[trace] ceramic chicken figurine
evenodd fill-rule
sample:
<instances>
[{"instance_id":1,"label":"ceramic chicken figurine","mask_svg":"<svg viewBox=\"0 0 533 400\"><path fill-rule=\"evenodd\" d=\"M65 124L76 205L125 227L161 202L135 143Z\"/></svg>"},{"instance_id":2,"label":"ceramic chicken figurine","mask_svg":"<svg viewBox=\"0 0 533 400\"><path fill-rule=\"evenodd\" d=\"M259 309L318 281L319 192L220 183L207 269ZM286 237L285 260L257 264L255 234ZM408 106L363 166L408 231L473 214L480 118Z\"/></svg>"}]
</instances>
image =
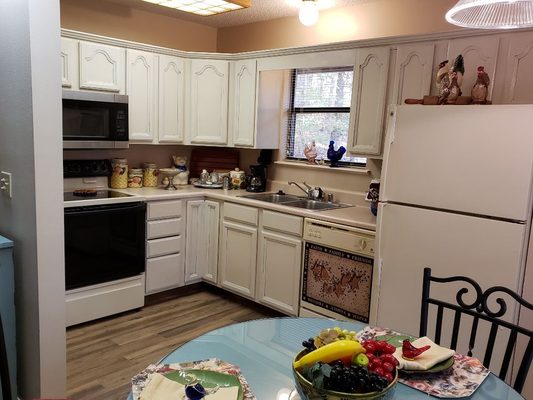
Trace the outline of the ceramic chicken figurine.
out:
<instances>
[{"instance_id":1,"label":"ceramic chicken figurine","mask_svg":"<svg viewBox=\"0 0 533 400\"><path fill-rule=\"evenodd\" d=\"M317 164L316 157L317 159L317 150L315 141L313 140L312 142L305 145L304 150L304 155L305 155L307 159L309 164Z\"/></svg>"},{"instance_id":2,"label":"ceramic chicken figurine","mask_svg":"<svg viewBox=\"0 0 533 400\"><path fill-rule=\"evenodd\" d=\"M428 345L418 348L412 345L412 343L407 339L403 341L402 348L402 357L407 360L411 361L413 360L421 354L426 351L432 346Z\"/></svg>"},{"instance_id":3,"label":"ceramic chicken figurine","mask_svg":"<svg viewBox=\"0 0 533 400\"><path fill-rule=\"evenodd\" d=\"M448 89L448 94L446 99L446 103L449 104L455 104L455 101L456 103L458 97L462 94L459 83L458 82L458 74L454 71L453 70L450 74L451 81L449 86Z\"/></svg>"},{"instance_id":4,"label":"ceramic chicken figurine","mask_svg":"<svg viewBox=\"0 0 533 400\"><path fill-rule=\"evenodd\" d=\"M336 151L334 148L334 142L332 139L329 144L328 150L327 153L327 157L330 161L330 167L337 167L338 161L342 158L346 151L346 149L344 146L340 146Z\"/></svg>"},{"instance_id":5,"label":"ceramic chicken figurine","mask_svg":"<svg viewBox=\"0 0 533 400\"><path fill-rule=\"evenodd\" d=\"M477 69L477 79L471 91L471 95L473 103L478 104L482 104L486 103L488 92L488 88L490 81L488 74L484 70L484 66L479 66Z\"/></svg>"},{"instance_id":6,"label":"ceramic chicken figurine","mask_svg":"<svg viewBox=\"0 0 533 400\"><path fill-rule=\"evenodd\" d=\"M442 96L444 89L448 87L450 82L449 75L450 67L448 61L449 60L447 60L440 62L436 77L436 85L439 97Z\"/></svg>"}]
</instances>

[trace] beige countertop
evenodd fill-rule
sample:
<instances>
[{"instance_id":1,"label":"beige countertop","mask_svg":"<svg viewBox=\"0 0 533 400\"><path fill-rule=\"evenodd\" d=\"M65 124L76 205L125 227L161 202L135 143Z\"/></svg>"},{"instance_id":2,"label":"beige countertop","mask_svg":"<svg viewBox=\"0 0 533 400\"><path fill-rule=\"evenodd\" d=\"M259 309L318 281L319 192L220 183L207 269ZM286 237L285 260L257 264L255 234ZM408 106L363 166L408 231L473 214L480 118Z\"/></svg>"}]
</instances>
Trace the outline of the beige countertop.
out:
<instances>
[{"instance_id":1,"label":"beige countertop","mask_svg":"<svg viewBox=\"0 0 533 400\"><path fill-rule=\"evenodd\" d=\"M164 190L162 186L155 188L150 188L146 187L135 189L112 189L122 192L140 197L147 201L175 199L188 199L200 197L222 201L229 201L245 205L306 217L376 231L376 218L370 211L370 204L361 205L357 205L350 207L319 211L313 210L309 210L240 197L251 193L241 190L203 189L189 185L185 186L178 186L178 189L172 191Z\"/></svg>"}]
</instances>

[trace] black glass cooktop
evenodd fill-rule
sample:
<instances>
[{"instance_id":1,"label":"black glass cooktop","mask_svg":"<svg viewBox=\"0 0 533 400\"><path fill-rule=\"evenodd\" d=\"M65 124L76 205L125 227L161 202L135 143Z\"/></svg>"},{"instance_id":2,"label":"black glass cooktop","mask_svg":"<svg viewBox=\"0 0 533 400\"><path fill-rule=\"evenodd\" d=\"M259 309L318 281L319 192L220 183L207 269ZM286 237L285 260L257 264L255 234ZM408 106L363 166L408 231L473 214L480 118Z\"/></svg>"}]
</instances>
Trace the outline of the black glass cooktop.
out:
<instances>
[{"instance_id":1,"label":"black glass cooktop","mask_svg":"<svg viewBox=\"0 0 533 400\"><path fill-rule=\"evenodd\" d=\"M110 190L99 190L83 189L81 190L76 190L72 192L64 192L64 201L77 201L81 200L102 199L114 198L131 197L131 195L122 193L116 191Z\"/></svg>"}]
</instances>

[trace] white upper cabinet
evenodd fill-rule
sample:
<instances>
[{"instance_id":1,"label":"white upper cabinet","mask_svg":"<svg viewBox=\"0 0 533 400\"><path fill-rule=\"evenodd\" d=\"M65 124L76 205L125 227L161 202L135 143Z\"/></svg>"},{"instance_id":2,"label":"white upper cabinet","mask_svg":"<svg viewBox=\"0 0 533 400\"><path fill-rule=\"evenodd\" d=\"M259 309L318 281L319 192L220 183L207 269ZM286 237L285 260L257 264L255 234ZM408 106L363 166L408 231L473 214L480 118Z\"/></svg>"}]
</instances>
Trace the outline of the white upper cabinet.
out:
<instances>
[{"instance_id":1,"label":"white upper cabinet","mask_svg":"<svg viewBox=\"0 0 533 400\"><path fill-rule=\"evenodd\" d=\"M394 85L392 98L395 104L404 104L405 99L409 98L422 99L424 95L429 95L431 88L432 70L434 51L434 44L410 44L400 45L397 50L393 84Z\"/></svg>"},{"instance_id":2,"label":"white upper cabinet","mask_svg":"<svg viewBox=\"0 0 533 400\"><path fill-rule=\"evenodd\" d=\"M465 71L461 88L462 96L470 96L471 90L477 79L477 68L482 65L492 81L495 75L500 39L498 36L480 36L470 38L454 39L449 41L447 57L451 67L457 55L462 54L464 61ZM492 83L489 87L488 99L492 99L492 90L494 85ZM445 60L436 60L438 63Z\"/></svg>"},{"instance_id":3,"label":"white upper cabinet","mask_svg":"<svg viewBox=\"0 0 533 400\"><path fill-rule=\"evenodd\" d=\"M77 90L78 88L78 41L73 39L65 38L61 38L61 79L63 88Z\"/></svg>"},{"instance_id":4,"label":"white upper cabinet","mask_svg":"<svg viewBox=\"0 0 533 400\"><path fill-rule=\"evenodd\" d=\"M158 139L159 143L183 143L184 139L184 88L185 78L184 63L183 59L176 57L164 55L159 55L158 89L159 104L158 105Z\"/></svg>"},{"instance_id":5,"label":"white upper cabinet","mask_svg":"<svg viewBox=\"0 0 533 400\"><path fill-rule=\"evenodd\" d=\"M189 125L189 140L191 144L217 144L222 145L227 143L227 132L229 69L229 62L220 60L206 60L200 59L191 61L190 116Z\"/></svg>"},{"instance_id":6,"label":"white upper cabinet","mask_svg":"<svg viewBox=\"0 0 533 400\"><path fill-rule=\"evenodd\" d=\"M131 141L146 141L151 142L154 137L154 127L155 123L154 114L154 103L155 59L153 53L127 49L127 92L129 104L129 136Z\"/></svg>"},{"instance_id":7,"label":"white upper cabinet","mask_svg":"<svg viewBox=\"0 0 533 400\"><path fill-rule=\"evenodd\" d=\"M232 68L232 110L229 124L234 146L250 147L254 147L255 125L256 95L256 90L257 60L233 61Z\"/></svg>"},{"instance_id":8,"label":"white upper cabinet","mask_svg":"<svg viewBox=\"0 0 533 400\"><path fill-rule=\"evenodd\" d=\"M80 74L79 85L80 89L115 92L121 94L125 94L125 49L96 43L79 41L79 62Z\"/></svg>"},{"instance_id":9,"label":"white upper cabinet","mask_svg":"<svg viewBox=\"0 0 533 400\"><path fill-rule=\"evenodd\" d=\"M524 32L526 33L514 34L510 41L509 54L507 65L507 78L505 84L506 91L505 94L505 103L518 104L529 103L533 103L533 46L533 34L530 32Z\"/></svg>"},{"instance_id":10,"label":"white upper cabinet","mask_svg":"<svg viewBox=\"0 0 533 400\"><path fill-rule=\"evenodd\" d=\"M354 72L352 98L348 139L348 151L353 154L360 155L376 155L380 154L387 90L387 83L390 51L389 47L376 47L374 48L361 48L356 50L356 61L354 67Z\"/></svg>"}]
</instances>

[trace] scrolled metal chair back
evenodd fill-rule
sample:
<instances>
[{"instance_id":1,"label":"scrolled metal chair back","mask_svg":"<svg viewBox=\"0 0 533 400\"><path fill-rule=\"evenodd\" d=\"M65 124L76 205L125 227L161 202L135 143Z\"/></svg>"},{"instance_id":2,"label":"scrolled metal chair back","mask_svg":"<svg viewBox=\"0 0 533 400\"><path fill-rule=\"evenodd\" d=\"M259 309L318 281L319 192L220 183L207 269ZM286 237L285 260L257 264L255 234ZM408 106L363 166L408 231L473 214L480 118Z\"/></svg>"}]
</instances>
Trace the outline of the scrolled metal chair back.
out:
<instances>
[{"instance_id":1,"label":"scrolled metal chair back","mask_svg":"<svg viewBox=\"0 0 533 400\"><path fill-rule=\"evenodd\" d=\"M533 331L502 319L509 308L504 298L498 296L502 294L508 295L520 305L530 311L533 310L533 305L525 300L515 292L505 287L495 286L483 291L479 284L469 277L461 276L455 276L443 278L432 276L430 268L424 268L420 328L420 336L427 336L428 326L429 304L437 306L435 326L435 336L434 340L437 344L441 343L444 309L448 309L454 311L453 325L450 343L450 347L456 351L462 315L468 315L472 317L472 324L469 337L467 355L471 356L476 343L479 321L487 321L490 325L490 330L484 354L483 365L490 369L490 365L499 327L509 329L509 337L498 376L502 381L506 378L519 335L523 335L529 339L525 352L521 354L514 353L515 358L522 357L513 387L516 391L521 392L523 388L533 356ZM459 282L465 284L455 295L456 304L430 297L430 282L443 283ZM465 301L464 296L471 293L476 294L472 302ZM497 304L496 309L492 308L490 304Z\"/></svg>"}]
</instances>

